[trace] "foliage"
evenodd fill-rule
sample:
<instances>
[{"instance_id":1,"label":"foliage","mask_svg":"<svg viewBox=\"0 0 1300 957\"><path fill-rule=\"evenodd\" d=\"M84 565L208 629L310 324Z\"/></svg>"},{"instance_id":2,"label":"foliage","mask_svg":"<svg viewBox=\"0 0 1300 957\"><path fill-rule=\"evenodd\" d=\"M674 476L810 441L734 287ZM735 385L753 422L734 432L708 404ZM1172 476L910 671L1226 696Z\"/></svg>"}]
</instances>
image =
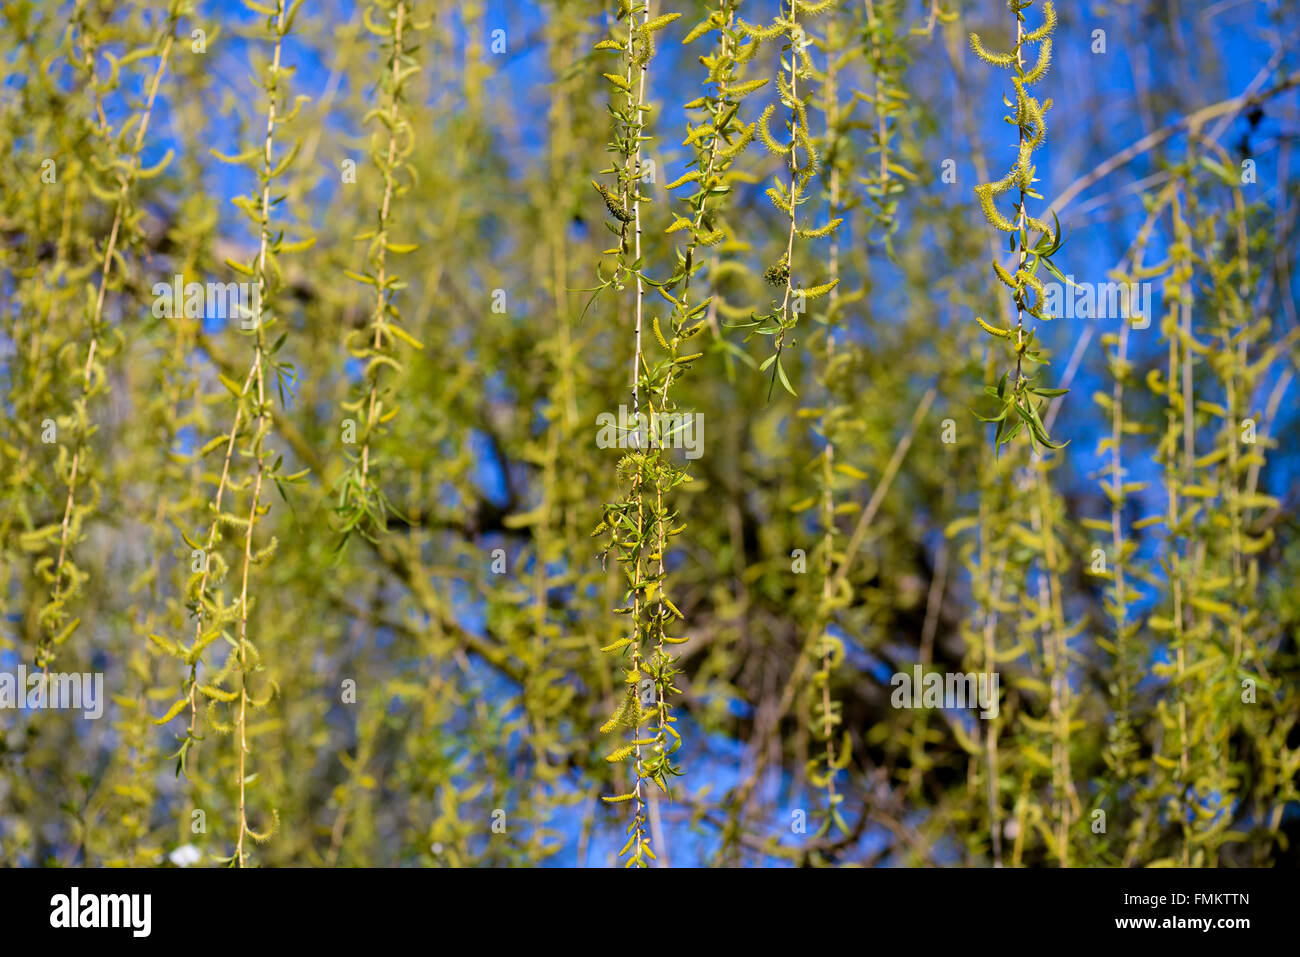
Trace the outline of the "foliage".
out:
<instances>
[{"instance_id":1,"label":"foliage","mask_svg":"<svg viewBox=\"0 0 1300 957\"><path fill-rule=\"evenodd\" d=\"M1240 866L1296 863L1300 761L1295 445L1297 163L1288 123L1298 97L1286 7L1250 2L1217 9L1215 37L1151 0L1087 11L1041 2L902 5L894 0L545 0L535 3L0 0L0 392L0 705L0 862L25 865L407 865L777 865ZM22 666L34 674L103 676L103 715L5 704L3 680ZM893 701L896 678L997 675L997 704Z\"/></svg>"}]
</instances>

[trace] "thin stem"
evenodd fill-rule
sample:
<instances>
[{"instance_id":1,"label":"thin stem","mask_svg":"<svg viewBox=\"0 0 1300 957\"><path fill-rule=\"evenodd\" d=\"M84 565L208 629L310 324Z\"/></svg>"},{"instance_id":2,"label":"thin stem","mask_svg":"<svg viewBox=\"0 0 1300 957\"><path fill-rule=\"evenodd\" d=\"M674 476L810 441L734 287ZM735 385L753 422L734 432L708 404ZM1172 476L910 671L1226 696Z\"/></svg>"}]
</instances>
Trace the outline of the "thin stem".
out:
<instances>
[{"instance_id":1,"label":"thin stem","mask_svg":"<svg viewBox=\"0 0 1300 957\"><path fill-rule=\"evenodd\" d=\"M265 392L263 319L267 261L270 239L271 175L273 167L273 142L277 111L279 74L286 13L285 0L277 0L275 39L268 89L269 100L263 154L257 294L254 310L255 353L251 373L255 382L257 416L253 442L256 470L244 541L240 586L237 653L240 672L239 708L237 718L239 801L237 838L235 856L238 867L245 864L244 840L248 830L246 811L246 719L249 700L247 678L248 585L253 556L253 536L260 505L260 497L266 470L264 440L270 426L269 415Z\"/></svg>"},{"instance_id":2,"label":"thin stem","mask_svg":"<svg viewBox=\"0 0 1300 957\"><path fill-rule=\"evenodd\" d=\"M179 19L179 6L174 3L169 11L164 30L165 39L149 88L125 171L119 172L119 190L113 219L105 245L96 297L89 320L90 340L81 374L82 390L77 405L83 410L92 390L92 378L107 292L120 233L130 201L130 196L153 109L174 41L175 28ZM64 568L70 542L70 532L76 492L87 436L84 424L76 430L76 440L70 467L66 496L60 524L59 551L54 565L51 604L57 606L64 600ZM106 134L108 127L95 77L96 67L94 51L88 50L83 33L82 42L90 63L90 84L95 90L95 109L102 129ZM48 676L51 649L44 641L37 655L44 675Z\"/></svg>"}]
</instances>

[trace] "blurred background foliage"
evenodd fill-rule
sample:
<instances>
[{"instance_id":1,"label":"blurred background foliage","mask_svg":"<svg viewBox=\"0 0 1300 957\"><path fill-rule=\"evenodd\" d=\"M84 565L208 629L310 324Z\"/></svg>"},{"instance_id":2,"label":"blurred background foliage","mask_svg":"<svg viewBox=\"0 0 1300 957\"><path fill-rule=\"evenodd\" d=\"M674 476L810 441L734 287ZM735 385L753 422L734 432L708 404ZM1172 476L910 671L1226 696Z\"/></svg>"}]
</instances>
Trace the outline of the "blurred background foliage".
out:
<instances>
[{"instance_id":1,"label":"blurred background foliage","mask_svg":"<svg viewBox=\"0 0 1300 957\"><path fill-rule=\"evenodd\" d=\"M276 4L5 0L0 8L0 375L4 380L0 666L103 673L110 702L100 722L62 711L0 711L0 861L16 865L158 865L192 844L207 865L235 853L244 791L250 828L276 831L244 861L268 865L609 865L624 842L627 813L598 799L630 787L600 730L623 692L623 671L601 648L620 638L623 581L591 534L618 493L618 450L597 447L597 416L629 402L632 330L626 297L589 294L610 240L593 178L610 163L609 58L591 48L610 34L616 7L586 0L415 0L401 112L408 137L388 215L397 287L390 304L417 348L393 338L367 468L391 508L370 504L341 549L340 487L357 462L343 423L375 374L358 340L374 328L368 240L384 206L387 76L392 3L310 2L299 9L281 48L274 160L298 153L272 180L269 237L284 236L266 298L285 386L271 407L267 457L303 480L262 496L253 545L278 548L253 567L245 613L255 652L223 685L266 702L245 717L247 777L220 695L200 704L186 754L196 543L206 534L226 436L256 347L235 318L157 316L154 283L239 281L262 236L229 200L259 193ZM1015 159L1006 75L977 61L966 35L1003 49L1015 19L997 0L843 0L807 22L813 71L808 123L822 159L800 218L845 218L833 236L798 241L789 269L800 286L840 279L834 296L812 300L783 347L793 397L757 370L769 346L740 326L772 298L763 274L786 250L788 220L763 195L783 161L755 146L740 156L697 294L714 296L693 369L674 386L679 409L703 414L703 453L672 497L684 528L665 557L678 623L680 778L649 807L660 865L1294 865L1300 759L1296 506L1297 8L1284 0L1063 4L1051 68L1034 93L1054 100L1037 186L1070 238L1054 261L1080 284L1133 276L1154 284L1154 316L1144 329L1113 318L1061 318L1040 326L1044 384L1071 389L1047 413L1061 450L1034 457L1024 435L994 454L988 397L1006 358L973 321L1015 309L988 263L1005 252L973 193ZM681 41L717 4L655 0L652 12L683 14L659 33L647 81L644 271L666 278L682 236L663 232L686 205L662 187L686 171L687 102L700 95L716 31ZM1000 713L891 707L890 676L919 664L938 672L999 671ZM845 767L831 770L840 821L828 817L821 700L833 701ZM233 622L221 621L195 672L207 684L241 648ZM248 510L253 435L236 430L231 500ZM738 15L762 25L781 14L775 0L743 0ZM778 99L775 81L741 101L745 124ZM776 43L745 65L745 78L776 77ZM229 609L238 583L232 571L212 585ZM237 568L240 534L215 550ZM828 600L824 568L843 570Z\"/></svg>"}]
</instances>

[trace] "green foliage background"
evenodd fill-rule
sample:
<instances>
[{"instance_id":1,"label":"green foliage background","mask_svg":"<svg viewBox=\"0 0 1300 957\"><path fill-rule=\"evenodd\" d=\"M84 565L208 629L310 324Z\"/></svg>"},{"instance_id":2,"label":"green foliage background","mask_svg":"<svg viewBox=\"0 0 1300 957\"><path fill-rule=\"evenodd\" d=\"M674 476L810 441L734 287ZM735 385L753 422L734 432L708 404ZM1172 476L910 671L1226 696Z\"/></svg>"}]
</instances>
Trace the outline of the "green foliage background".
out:
<instances>
[{"instance_id":1,"label":"green foliage background","mask_svg":"<svg viewBox=\"0 0 1300 957\"><path fill-rule=\"evenodd\" d=\"M191 844L209 865L835 864L1077 866L1294 864L1300 755L1294 487L1296 18L1287 4L1075 4L771 0L300 3L4 0L0 7L0 361L6 413L0 419L0 668L103 673L110 702L100 722L66 711L0 710L0 861L14 865L158 865ZM1083 283L1152 282L1157 309L1149 324L1043 315L1036 257ZM891 707L890 676L918 665L941 672L999 672L1000 713ZM597 417L623 406L703 414L703 453L598 447ZM247 315L158 315L154 285L248 281L261 291ZM1045 22L1049 60L1001 55Z\"/></svg>"}]
</instances>

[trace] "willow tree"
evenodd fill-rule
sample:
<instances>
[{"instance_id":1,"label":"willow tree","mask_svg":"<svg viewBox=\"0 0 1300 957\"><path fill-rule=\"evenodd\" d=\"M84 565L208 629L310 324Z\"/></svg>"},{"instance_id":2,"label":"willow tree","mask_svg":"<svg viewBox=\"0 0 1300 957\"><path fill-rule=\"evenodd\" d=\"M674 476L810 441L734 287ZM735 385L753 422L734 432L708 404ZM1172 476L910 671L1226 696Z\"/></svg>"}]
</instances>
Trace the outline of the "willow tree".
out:
<instances>
[{"instance_id":1,"label":"willow tree","mask_svg":"<svg viewBox=\"0 0 1300 957\"><path fill-rule=\"evenodd\" d=\"M1257 1L1216 10L1214 38L1154 1L1086 12L1041 2L906 5L888 0L623 0L284 2L1 0L0 365L6 414L0 418L0 860L26 865L780 865L1216 866L1294 862L1300 549L1294 542L1296 159L1286 131L1300 77L1286 66L1291 10ZM21 665L26 675L103 675L102 717L9 696ZM896 700L896 684L914 677L998 676L996 703Z\"/></svg>"}]
</instances>

